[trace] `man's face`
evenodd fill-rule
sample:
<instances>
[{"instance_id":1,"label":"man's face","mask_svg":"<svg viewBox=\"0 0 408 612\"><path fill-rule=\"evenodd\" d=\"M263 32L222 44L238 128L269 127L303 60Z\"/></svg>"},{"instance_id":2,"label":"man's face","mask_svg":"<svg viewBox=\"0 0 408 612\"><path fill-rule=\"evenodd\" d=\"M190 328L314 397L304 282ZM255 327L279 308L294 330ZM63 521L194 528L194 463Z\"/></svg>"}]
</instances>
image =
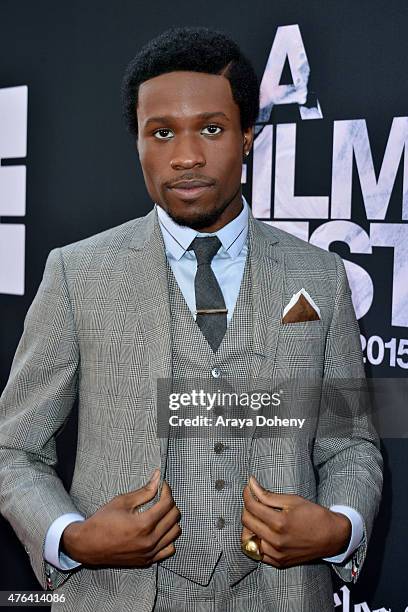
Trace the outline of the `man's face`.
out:
<instances>
[{"instance_id":1,"label":"man's face","mask_svg":"<svg viewBox=\"0 0 408 612\"><path fill-rule=\"evenodd\" d=\"M197 230L211 232L219 229L238 215L242 208L241 179L243 154L250 149L253 139L253 128L241 131L239 107L233 99L229 82L225 76L185 71L175 71L155 77L141 84L139 88L137 112L139 134L137 144L141 164L147 189L152 200L160 205L179 225L186 225Z\"/></svg>"}]
</instances>

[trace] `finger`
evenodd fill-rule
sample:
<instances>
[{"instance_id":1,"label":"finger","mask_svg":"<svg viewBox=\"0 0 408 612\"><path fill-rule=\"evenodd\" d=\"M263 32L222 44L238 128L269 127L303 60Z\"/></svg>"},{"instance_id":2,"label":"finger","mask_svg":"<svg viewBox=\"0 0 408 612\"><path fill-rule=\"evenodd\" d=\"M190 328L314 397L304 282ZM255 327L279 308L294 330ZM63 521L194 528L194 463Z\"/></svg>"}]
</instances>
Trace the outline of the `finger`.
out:
<instances>
[{"instance_id":1,"label":"finger","mask_svg":"<svg viewBox=\"0 0 408 612\"><path fill-rule=\"evenodd\" d=\"M283 557L283 553L278 551L277 549L270 544L267 540L260 538L260 547L262 555L262 562L265 559L273 559L274 563L280 562ZM241 542L243 543L247 541L254 533L246 527L243 527L241 535Z\"/></svg>"},{"instance_id":2,"label":"finger","mask_svg":"<svg viewBox=\"0 0 408 612\"><path fill-rule=\"evenodd\" d=\"M286 518L282 512L277 512L272 508L255 499L250 491L249 487L244 487L243 493L244 507L253 515L260 519L264 523L268 525L272 530L279 532L283 529L285 518Z\"/></svg>"},{"instance_id":3,"label":"finger","mask_svg":"<svg viewBox=\"0 0 408 612\"><path fill-rule=\"evenodd\" d=\"M261 541L261 547L262 551L266 557L272 558L276 562L283 563L286 558L287 554L284 550L278 549L268 541L263 539Z\"/></svg>"},{"instance_id":4,"label":"finger","mask_svg":"<svg viewBox=\"0 0 408 612\"><path fill-rule=\"evenodd\" d=\"M174 505L172 509L154 526L153 531L153 535L157 542L166 533L176 525L177 525L180 520L181 516L180 512L177 506Z\"/></svg>"},{"instance_id":5,"label":"finger","mask_svg":"<svg viewBox=\"0 0 408 612\"><path fill-rule=\"evenodd\" d=\"M173 555L174 554L176 550L173 542L170 544L164 548L156 555L150 560L150 563L154 563Z\"/></svg>"},{"instance_id":6,"label":"finger","mask_svg":"<svg viewBox=\"0 0 408 612\"><path fill-rule=\"evenodd\" d=\"M150 501L155 497L160 479L160 470L155 470L151 478L144 486L139 489L130 492L123 495L124 498L127 504L128 503L130 508L135 511L140 506Z\"/></svg>"},{"instance_id":7,"label":"finger","mask_svg":"<svg viewBox=\"0 0 408 612\"><path fill-rule=\"evenodd\" d=\"M173 499L172 491L169 485L166 480L163 480L162 487L160 495L160 499L165 499L169 498Z\"/></svg>"},{"instance_id":8,"label":"finger","mask_svg":"<svg viewBox=\"0 0 408 612\"><path fill-rule=\"evenodd\" d=\"M162 493L160 498L152 507L145 511L145 515L146 519L150 522L153 527L174 507L175 507L175 503L169 486L166 481L163 481Z\"/></svg>"},{"instance_id":9,"label":"finger","mask_svg":"<svg viewBox=\"0 0 408 612\"><path fill-rule=\"evenodd\" d=\"M153 550L149 553L148 557L153 557L159 552L177 539L181 535L182 531L179 525L175 524L172 528L163 535L157 543Z\"/></svg>"},{"instance_id":10,"label":"finger","mask_svg":"<svg viewBox=\"0 0 408 612\"><path fill-rule=\"evenodd\" d=\"M251 476L249 480L249 486L257 498L264 504L277 510L288 509L299 502L300 496L289 494L278 494L263 488L257 481L254 476Z\"/></svg>"},{"instance_id":11,"label":"finger","mask_svg":"<svg viewBox=\"0 0 408 612\"><path fill-rule=\"evenodd\" d=\"M244 526L243 526L241 534L241 542L244 542L250 538L251 536L256 535L246 527Z\"/></svg>"},{"instance_id":12,"label":"finger","mask_svg":"<svg viewBox=\"0 0 408 612\"><path fill-rule=\"evenodd\" d=\"M272 534L268 526L264 523L258 518L250 513L245 507L242 512L241 521L243 526L256 535L262 539L269 541L271 540Z\"/></svg>"},{"instance_id":13,"label":"finger","mask_svg":"<svg viewBox=\"0 0 408 612\"><path fill-rule=\"evenodd\" d=\"M286 565L275 558L273 557L271 557L265 554L263 557L261 562L266 564L271 565L277 568L287 567L286 566Z\"/></svg>"}]
</instances>

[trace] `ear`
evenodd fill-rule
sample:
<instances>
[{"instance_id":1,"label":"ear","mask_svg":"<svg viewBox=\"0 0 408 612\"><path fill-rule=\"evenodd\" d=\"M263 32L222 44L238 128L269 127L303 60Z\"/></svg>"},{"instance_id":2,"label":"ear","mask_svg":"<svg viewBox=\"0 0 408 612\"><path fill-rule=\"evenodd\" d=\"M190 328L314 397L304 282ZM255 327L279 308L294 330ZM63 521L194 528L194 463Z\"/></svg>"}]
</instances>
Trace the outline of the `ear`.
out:
<instances>
[{"instance_id":1,"label":"ear","mask_svg":"<svg viewBox=\"0 0 408 612\"><path fill-rule=\"evenodd\" d=\"M243 152L244 156L248 153L249 153L252 147L254 138L254 126L252 126L243 131Z\"/></svg>"}]
</instances>

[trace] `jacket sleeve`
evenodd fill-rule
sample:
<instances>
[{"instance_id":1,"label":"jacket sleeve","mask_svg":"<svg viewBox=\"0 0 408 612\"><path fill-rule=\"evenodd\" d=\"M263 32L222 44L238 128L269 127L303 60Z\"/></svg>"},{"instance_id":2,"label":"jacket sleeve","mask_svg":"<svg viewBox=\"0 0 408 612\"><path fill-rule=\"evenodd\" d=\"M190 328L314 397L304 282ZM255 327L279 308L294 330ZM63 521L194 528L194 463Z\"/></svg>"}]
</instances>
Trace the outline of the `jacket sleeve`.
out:
<instances>
[{"instance_id":1,"label":"jacket sleeve","mask_svg":"<svg viewBox=\"0 0 408 612\"><path fill-rule=\"evenodd\" d=\"M318 501L322 506L345 505L357 510L364 520L364 536L362 542L349 559L342 564L331 564L342 580L350 582L357 580L365 558L368 543L381 498L383 464L378 437L371 420L369 400L367 393L359 328L351 298L351 293L343 262L339 255L333 253L336 262L337 278L332 320L326 337L323 388L320 418L314 445L314 462L318 475Z\"/></svg>"},{"instance_id":2,"label":"jacket sleeve","mask_svg":"<svg viewBox=\"0 0 408 612\"><path fill-rule=\"evenodd\" d=\"M25 318L24 329L14 357L8 382L0 398L0 511L12 526L29 556L31 564L36 576L43 588L54 589L67 579L72 572L61 572L46 562L43 557L45 537L49 527L57 517L65 513L78 511L54 469L57 462L55 438L67 419L77 394L79 351L61 251L55 248L48 256L42 281Z\"/></svg>"}]
</instances>

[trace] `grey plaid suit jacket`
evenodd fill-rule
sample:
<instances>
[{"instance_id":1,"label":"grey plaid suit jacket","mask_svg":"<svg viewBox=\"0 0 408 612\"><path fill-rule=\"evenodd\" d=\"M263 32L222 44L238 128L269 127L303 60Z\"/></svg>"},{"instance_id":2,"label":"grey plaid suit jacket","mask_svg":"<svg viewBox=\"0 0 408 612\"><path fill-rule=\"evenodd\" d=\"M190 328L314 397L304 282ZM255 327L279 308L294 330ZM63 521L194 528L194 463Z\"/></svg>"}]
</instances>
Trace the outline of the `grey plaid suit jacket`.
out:
<instances>
[{"instance_id":1,"label":"grey plaid suit jacket","mask_svg":"<svg viewBox=\"0 0 408 612\"><path fill-rule=\"evenodd\" d=\"M116 495L143 487L155 467L165 468L167 441L156 437L156 379L172 377L171 346L165 251L155 209L148 214L84 240L50 251L40 287L26 317L23 332L0 403L0 510L15 530L29 556L35 574L43 587L64 592L68 600L63 610L131 610L150 611L154 602L157 567L138 569L81 567L67 572L58 571L43 560L44 538L51 523L64 512L79 511L88 517ZM339 256L310 245L249 215L253 309L254 356L251 374L253 378L291 377L307 371L326 377L364 377L359 335L344 267ZM364 519L365 539L353 557L357 573L352 577L350 564L334 568L345 581L358 578L382 490L382 462L377 439L365 419L356 413L352 438L315 439L312 456L288 443L283 451L259 438L251 447L254 470L265 486L276 491L299 492L327 507L338 502L357 509ZM54 469L57 461L55 439L64 424L78 393L79 401L78 445L72 487L66 492ZM321 308L321 321L281 325L283 307L302 286L306 288ZM262 566L278 599L290 591L291 583L304 579L296 567L281 571L266 565ZM316 579L328 580L327 566L321 564L325 571Z\"/></svg>"}]
</instances>

